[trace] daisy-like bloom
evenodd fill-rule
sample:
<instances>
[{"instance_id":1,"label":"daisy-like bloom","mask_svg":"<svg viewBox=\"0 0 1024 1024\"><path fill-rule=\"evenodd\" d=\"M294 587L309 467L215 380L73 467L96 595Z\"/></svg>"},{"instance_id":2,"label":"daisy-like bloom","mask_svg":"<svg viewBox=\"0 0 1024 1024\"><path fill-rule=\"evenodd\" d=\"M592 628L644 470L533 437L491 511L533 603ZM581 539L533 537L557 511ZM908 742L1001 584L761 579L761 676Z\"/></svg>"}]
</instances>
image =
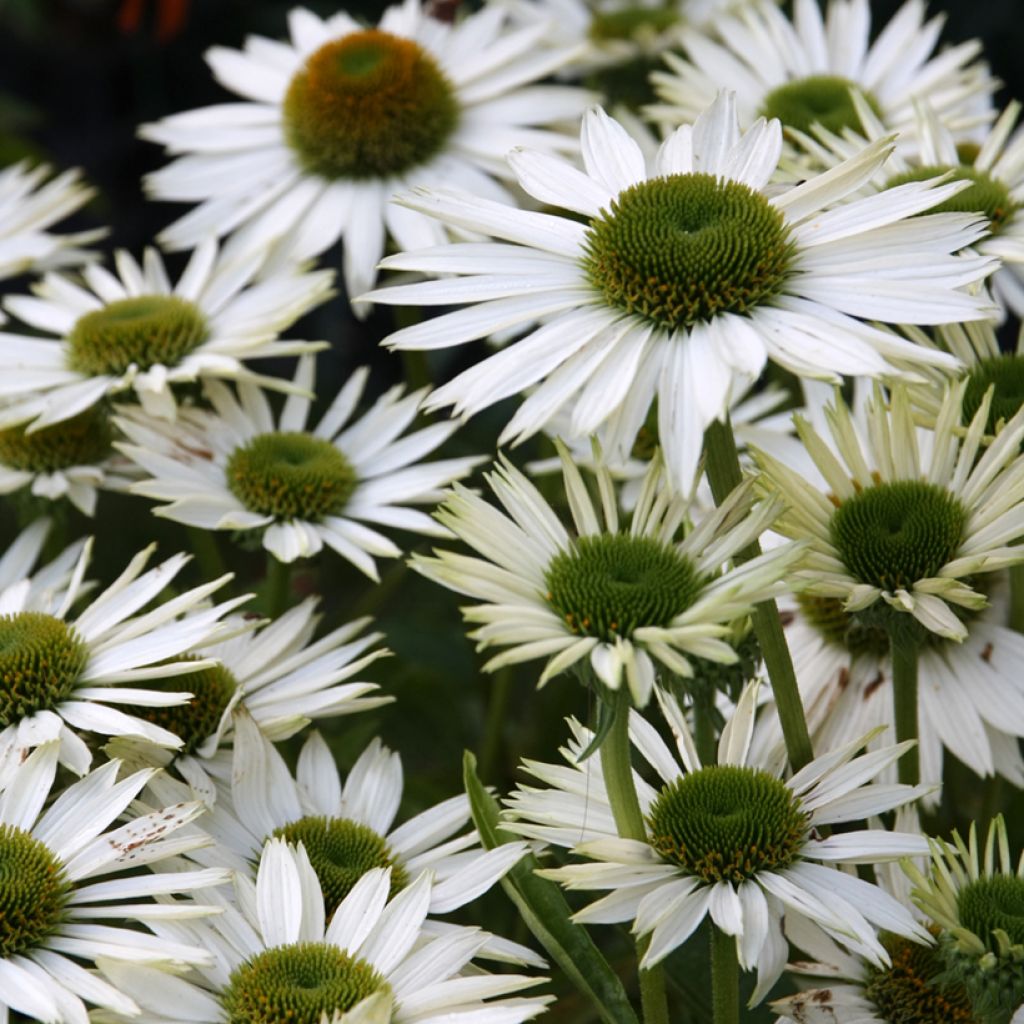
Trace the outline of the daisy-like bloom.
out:
<instances>
[{"instance_id":1,"label":"daisy-like bloom","mask_svg":"<svg viewBox=\"0 0 1024 1024\"><path fill-rule=\"evenodd\" d=\"M85 515L94 516L99 489L125 490L131 480L124 475L125 459L119 458L113 447L114 434L109 412L103 403L99 403L70 418L35 431L17 425L0 431L0 494L12 494L27 488L33 496L52 501L65 498Z\"/></svg>"},{"instance_id":2,"label":"daisy-like bloom","mask_svg":"<svg viewBox=\"0 0 1024 1024\"><path fill-rule=\"evenodd\" d=\"M315 363L311 356L299 360L291 394L276 422L266 395L254 383L240 383L237 398L225 385L211 381L206 390L214 411L191 410L175 425L160 425L138 415L117 421L132 443L117 446L152 476L133 485L132 491L169 504L154 508L154 514L205 529L261 531L263 547L284 563L317 554L325 543L372 579L378 579L374 557L398 557L402 551L367 522L435 536L448 536L427 514L404 505L437 503L443 495L442 488L470 473L483 457L460 457L415 464L439 446L458 428L455 423L437 423L402 436L421 409L426 389L404 396L401 384L388 390L360 418L353 418L368 379L368 368L359 368L343 386L315 428L307 430Z\"/></svg>"},{"instance_id":3,"label":"daisy-like bloom","mask_svg":"<svg viewBox=\"0 0 1024 1024\"><path fill-rule=\"evenodd\" d=\"M186 248L210 234L235 233L232 250L273 248L275 258L302 261L318 255L341 238L344 243L344 278L353 299L372 285L388 234L404 249L442 243L447 235L437 222L388 204L395 190L419 184L453 183L493 199L510 197L494 176L506 177L505 152L525 141L547 150L574 151L575 142L552 126L578 118L590 95L572 87L531 85L562 67L579 48L544 45L552 26L546 21L511 30L497 5L448 25L433 19L416 0L386 9L377 28L365 28L343 11L325 20L300 7L289 12L290 43L250 36L241 52L215 46L206 57L220 83L246 100L175 115L141 129L142 136L184 156L147 178L148 191L156 198L202 203L165 231L160 239L172 248Z\"/></svg>"},{"instance_id":4,"label":"daisy-like bloom","mask_svg":"<svg viewBox=\"0 0 1024 1024\"><path fill-rule=\"evenodd\" d=\"M489 890L526 852L526 843L507 843L488 851L482 849L475 829L470 828L470 806L465 794L450 798L394 826L403 791L403 771L400 757L375 739L364 750L343 783L326 742L314 731L303 746L294 779L281 755L246 713L236 714L234 747L230 779L224 780L213 808L201 826L221 844L216 850L198 852L200 863L227 864L248 875L253 874L266 838L273 836L304 845L318 878L329 917L361 878L371 869L389 869L392 892L397 894L425 869L435 876L429 902L431 913L449 913ZM181 798L179 789L155 779L153 791L161 802Z\"/></svg>"},{"instance_id":5,"label":"daisy-like bloom","mask_svg":"<svg viewBox=\"0 0 1024 1024\"><path fill-rule=\"evenodd\" d=\"M217 965L201 968L186 980L154 968L102 961L103 973L142 1008L138 1024L177 1024L185 1017L194 1024L224 1024L241 1021L251 1024L323 1024L442 1024L455 1020L518 1024L542 1013L551 996L513 996L545 979L515 974L489 975L472 963L486 944L488 934L474 928L456 928L437 938L428 930L426 918L431 898L431 879L426 872L390 900L391 872L376 868L361 878L327 922L319 882L305 850L274 838L264 848L255 884L243 877L236 878L237 902L223 901L223 914L206 922L151 922L154 932L201 944L215 952Z\"/></svg>"},{"instance_id":6,"label":"daisy-like bloom","mask_svg":"<svg viewBox=\"0 0 1024 1024\"><path fill-rule=\"evenodd\" d=\"M291 355L324 347L320 342L278 340L277 334L329 295L331 272L304 273L286 268L256 279L266 256L262 252L229 259L208 239L197 246L176 285L170 282L160 254L148 248L141 266L124 250L116 254L117 276L96 263L83 269L84 286L54 272L34 286L35 296L11 296L4 300L8 311L44 337L0 331L0 428L32 421L35 430L73 417L110 395L132 390L149 415L173 420L177 409L173 385L214 378L258 381L264 386L281 388L280 379L255 374L245 361Z\"/></svg>"},{"instance_id":7,"label":"daisy-like bloom","mask_svg":"<svg viewBox=\"0 0 1024 1024\"><path fill-rule=\"evenodd\" d=\"M625 680L635 705L646 706L654 683L656 662L682 677L693 676L689 655L731 665L738 657L726 640L735 621L778 591L781 578L800 552L788 544L731 570L726 563L769 527L781 507L771 502L752 507L752 487L744 485L679 539L690 509L687 501L668 491L660 455L653 458L628 526L621 525L611 473L602 464L597 471L601 503L596 508L578 468L561 446L564 484L573 520L573 531L562 524L534 484L504 457L485 478L505 512L459 486L436 514L441 522L482 557L435 549L434 557L414 556L412 566L439 584L484 603L463 608L464 619L480 626L471 634L480 649L496 646L508 648L485 663L484 670L546 657L539 685L585 659L602 684L617 691Z\"/></svg>"},{"instance_id":8,"label":"daisy-like bloom","mask_svg":"<svg viewBox=\"0 0 1024 1024\"><path fill-rule=\"evenodd\" d=\"M548 424L559 410L571 407L573 436L592 434L608 421L622 436L635 436L657 397L659 436L675 487L691 488L706 427L725 417L731 399L758 377L769 357L799 375L835 379L837 374L878 376L890 370L889 358L951 366L949 355L921 349L860 320L930 323L981 319L992 312L985 300L958 290L990 273L995 261L974 255L952 255L981 236L985 225L969 214L913 217L956 194L965 184L916 182L867 198L844 202L885 161L892 145L877 141L837 168L772 197L763 193L781 157L782 135L778 121L760 121L740 136L733 95L723 93L693 126L682 126L663 143L649 168L637 144L619 124L596 108L585 116L582 133L584 172L551 155L518 149L509 158L524 189L538 200L574 212L568 217L513 209L454 190L421 190L398 201L450 224L493 235L502 242L462 243L389 257L383 266L460 276L373 291L372 301L421 305L475 304L393 333L385 343L395 348L432 349L461 343L518 325L531 325L531 332L431 394L429 406L451 405L463 416L538 384L506 427L500 441L526 438Z\"/></svg>"},{"instance_id":9,"label":"daisy-like bloom","mask_svg":"<svg viewBox=\"0 0 1024 1024\"><path fill-rule=\"evenodd\" d=\"M780 927L783 916L794 910L845 946L880 966L888 963L888 954L875 935L875 927L927 940L927 933L897 901L883 890L834 866L874 863L922 853L928 844L922 836L879 830L853 830L820 839L815 827L859 820L917 798L923 787L864 785L886 765L901 757L908 743L857 756L867 737L816 759L785 781L749 757L758 685L748 684L720 738L717 764L702 765L679 704L659 688L656 695L675 738L676 757L651 724L634 712L629 720L633 745L658 776L657 789L636 776L638 797L648 835L644 841L619 838L596 758L577 761L591 737L581 728L564 754L570 768L529 762L526 769L546 787L522 787L509 800L510 829L572 850L588 861L542 872L572 889L609 891L574 916L581 923L633 922L633 932L651 937L641 966L653 966L687 940L707 914L725 934L734 936L740 966L759 973L751 1004L761 1000L783 971L788 948Z\"/></svg>"},{"instance_id":10,"label":"daisy-like bloom","mask_svg":"<svg viewBox=\"0 0 1024 1024\"><path fill-rule=\"evenodd\" d=\"M938 948L899 936L882 934L881 941L889 954L891 963L880 967L845 951L821 932L807 927L798 915L791 915L786 924L786 937L814 960L788 964L789 971L816 979L823 987L811 988L772 1003L772 1008L781 1015L776 1024L891 1024L895 1022L921 1024L982 1024L970 996L962 982L949 978L946 964Z\"/></svg>"},{"instance_id":11,"label":"daisy-like bloom","mask_svg":"<svg viewBox=\"0 0 1024 1024\"><path fill-rule=\"evenodd\" d=\"M1024 212L1019 208L1024 200L1024 127L1017 127L1022 104L1010 102L991 129L970 145L960 141L930 105L923 101L915 105L915 146L910 150L897 150L889 164L866 184L862 192L867 194L912 181L926 180L942 173L969 184L965 189L932 211L978 212L988 220L988 234L974 245L977 252L1001 259L1001 265L989 282L996 299L1018 317L1024 314ZM802 136L806 148L826 167L851 157L863 143L856 138L818 130L816 141ZM888 129L861 97L855 97L863 135L872 140L884 137Z\"/></svg>"},{"instance_id":12,"label":"daisy-like bloom","mask_svg":"<svg viewBox=\"0 0 1024 1024\"><path fill-rule=\"evenodd\" d=\"M316 719L354 714L392 702L393 696L367 696L380 688L376 684L352 679L373 662L391 653L385 648L372 649L383 636L379 631L361 635L371 620L365 617L340 626L318 640L312 640L320 619L315 598L308 598L273 621L257 626L233 615L221 620L229 638L205 645L192 656L204 659L205 667L163 680L149 680L148 687L171 693L189 691L195 696L186 704L132 708L133 713L179 737L183 744L177 753L139 739L121 738L106 748L124 759L174 767L203 798L215 800L215 791L207 772L207 765L230 736L235 708L243 708L265 735L275 742L287 739Z\"/></svg>"},{"instance_id":13,"label":"daisy-like bloom","mask_svg":"<svg viewBox=\"0 0 1024 1024\"><path fill-rule=\"evenodd\" d=\"M840 135L844 129L862 130L850 90L859 90L888 132L901 132L900 145L911 144L915 125L914 100L925 97L960 139L986 117L987 101L997 85L985 63L976 60L983 47L976 39L934 53L945 19L941 14L926 21L925 0L908 0L870 44L871 13L869 0L829 0L824 15L816 0L795 0L792 22L780 8L766 0L757 0L716 21L714 34L688 30L682 43L688 57L665 54L670 71L652 74L653 86L663 102L647 110L649 116L670 126L692 121L723 87L736 91L740 122L747 126L760 116L779 119L786 128L807 131L817 123Z\"/></svg>"},{"instance_id":14,"label":"daisy-like bloom","mask_svg":"<svg viewBox=\"0 0 1024 1024\"><path fill-rule=\"evenodd\" d=\"M1024 1000L1024 854L1015 861L1011 856L1005 822L1001 814L990 825L983 848L979 845L976 826L972 823L966 844L958 833L953 832L953 843L933 839L930 870L924 874L914 865L904 866L916 885L910 896L941 930L938 943L950 976L965 986L983 1021L1007 1022Z\"/></svg>"},{"instance_id":15,"label":"daisy-like bloom","mask_svg":"<svg viewBox=\"0 0 1024 1024\"><path fill-rule=\"evenodd\" d=\"M156 864L210 840L199 834L189 841L173 834L205 810L199 800L167 807L111 828L151 777L152 771L138 772L118 781L119 763L113 760L62 791L45 811L58 763L58 743L40 745L18 768L0 796L0 865L0 1016L6 1021L11 1013L49 1024L86 1024L86 1003L133 1017L140 1009L119 985L106 982L88 969L100 956L137 964L169 963L179 967L211 963L212 957L201 944L152 936L132 926L155 919L202 915L216 909L191 902L169 907L150 902L150 896L192 893L228 881L228 872L216 869L139 873L139 866Z\"/></svg>"},{"instance_id":16,"label":"daisy-like bloom","mask_svg":"<svg viewBox=\"0 0 1024 1024\"><path fill-rule=\"evenodd\" d=\"M906 386L895 386L888 406L879 390L867 406L867 443L858 438L848 406L840 400L826 409L834 451L806 421L796 417L797 429L828 488L826 493L771 456L759 455L767 491L784 494L789 505L773 527L781 534L809 542L808 553L794 574L805 597L832 599L860 625L884 628L912 627L920 640L932 633L961 643L969 633L964 617L988 604L977 577L1024 561L1024 548L1013 545L1024 531L1024 461L1019 452L1024 433L1024 411L1017 414L984 452L981 446L993 395L987 392L965 430L962 423L966 381L947 388L928 445L920 445Z\"/></svg>"},{"instance_id":17,"label":"daisy-like bloom","mask_svg":"<svg viewBox=\"0 0 1024 1024\"><path fill-rule=\"evenodd\" d=\"M44 164L31 167L23 162L0 170L0 279L31 271L40 271L58 266L82 263L91 255L78 247L104 236L104 230L62 234L51 233L48 229L58 221L75 212L93 197L96 191L80 182L80 171L69 170L48 181L52 169Z\"/></svg>"},{"instance_id":18,"label":"daisy-like bloom","mask_svg":"<svg viewBox=\"0 0 1024 1024\"><path fill-rule=\"evenodd\" d=\"M0 676L5 682L0 694L0 764L47 740L59 740L61 763L82 776L88 769L93 755L77 730L107 736L136 736L175 750L183 744L179 737L131 712L131 706L161 706L186 702L192 694L146 689L146 680L185 673L212 663L181 658L189 651L213 640L224 630L220 618L252 595L246 595L210 607L205 599L233 577L229 575L191 589L147 609L188 561L188 556L177 554L150 571L144 571L156 545L139 552L115 581L73 616L72 609L89 588L84 578L91 551L91 541L84 546L68 582L53 588L52 581L33 577L7 587L0 594Z\"/></svg>"}]
</instances>

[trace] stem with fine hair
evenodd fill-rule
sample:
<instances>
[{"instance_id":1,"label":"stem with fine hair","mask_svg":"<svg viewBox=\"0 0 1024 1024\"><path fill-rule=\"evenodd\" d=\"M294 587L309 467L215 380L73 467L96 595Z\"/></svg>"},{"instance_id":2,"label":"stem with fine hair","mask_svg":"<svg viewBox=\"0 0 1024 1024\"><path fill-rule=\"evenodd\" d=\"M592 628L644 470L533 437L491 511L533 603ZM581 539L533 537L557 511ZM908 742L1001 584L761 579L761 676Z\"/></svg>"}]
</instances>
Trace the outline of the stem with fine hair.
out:
<instances>
[{"instance_id":1,"label":"stem with fine hair","mask_svg":"<svg viewBox=\"0 0 1024 1024\"><path fill-rule=\"evenodd\" d=\"M890 651L891 657L895 728L897 742L918 739L918 644L905 635L905 631L893 629L890 633ZM916 744L902 756L898 764L898 778L901 783L916 785L920 782L919 750Z\"/></svg>"},{"instance_id":2,"label":"stem with fine hair","mask_svg":"<svg viewBox=\"0 0 1024 1024\"><path fill-rule=\"evenodd\" d=\"M711 964L713 1024L739 1024L739 973L735 937L728 935L712 924L711 929Z\"/></svg>"},{"instance_id":3,"label":"stem with fine hair","mask_svg":"<svg viewBox=\"0 0 1024 1024\"><path fill-rule=\"evenodd\" d=\"M642 842L647 842L646 828L633 777L629 733L630 696L627 687L622 687L619 691L609 696L613 718L611 727L600 746L601 769L617 829L621 837ZM660 964L651 968L640 970L639 975L642 1009L644 1024L669 1024L669 1019L664 974ZM649 944L649 936L637 942L638 957L642 958Z\"/></svg>"},{"instance_id":4,"label":"stem with fine hair","mask_svg":"<svg viewBox=\"0 0 1024 1024\"><path fill-rule=\"evenodd\" d=\"M770 599L755 606L753 624L770 680L789 759L795 771L813 760L813 750L791 657L775 601ZM727 418L725 422L714 420L706 430L704 439L705 469L716 504L720 505L743 479L731 423ZM738 563L749 561L761 553L760 544L756 541L735 556Z\"/></svg>"}]
</instances>

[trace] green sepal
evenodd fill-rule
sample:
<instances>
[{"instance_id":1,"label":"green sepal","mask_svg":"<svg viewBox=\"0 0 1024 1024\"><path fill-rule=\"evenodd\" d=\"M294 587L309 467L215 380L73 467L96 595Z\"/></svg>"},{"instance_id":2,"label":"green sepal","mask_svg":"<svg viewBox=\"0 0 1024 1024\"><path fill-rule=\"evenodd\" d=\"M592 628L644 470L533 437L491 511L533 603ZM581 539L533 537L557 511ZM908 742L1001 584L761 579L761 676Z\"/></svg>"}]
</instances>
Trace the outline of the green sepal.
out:
<instances>
[{"instance_id":1,"label":"green sepal","mask_svg":"<svg viewBox=\"0 0 1024 1024\"><path fill-rule=\"evenodd\" d=\"M600 1019L608 1024L639 1024L621 981L596 946L585 929L571 921L571 910L557 884L534 874L539 864L531 853L520 860L500 882L531 932L579 991L591 1001ZM481 782L477 774L475 756L468 750L464 752L463 769L464 785L469 800L473 821L486 850L519 838L499 827L499 804Z\"/></svg>"}]
</instances>

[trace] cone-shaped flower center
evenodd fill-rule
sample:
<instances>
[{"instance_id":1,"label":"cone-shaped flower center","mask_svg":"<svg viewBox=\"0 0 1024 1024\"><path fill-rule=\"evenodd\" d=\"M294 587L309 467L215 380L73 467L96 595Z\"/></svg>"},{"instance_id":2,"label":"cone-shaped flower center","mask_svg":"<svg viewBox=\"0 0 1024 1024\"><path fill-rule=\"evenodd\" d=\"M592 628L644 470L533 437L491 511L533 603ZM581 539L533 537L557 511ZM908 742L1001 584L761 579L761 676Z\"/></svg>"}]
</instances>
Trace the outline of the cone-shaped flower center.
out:
<instances>
[{"instance_id":1,"label":"cone-shaped flower center","mask_svg":"<svg viewBox=\"0 0 1024 1024\"><path fill-rule=\"evenodd\" d=\"M593 219L587 232L582 269L610 306L641 316L668 330L690 327L724 313L744 313L780 292L792 265L793 247L782 215L759 193L741 183L701 173L673 175L644 181L623 190L606 210Z\"/></svg>"},{"instance_id":2,"label":"cone-shaped flower center","mask_svg":"<svg viewBox=\"0 0 1024 1024\"><path fill-rule=\"evenodd\" d=\"M112 454L112 431L106 411L102 406L96 405L74 417L33 432L27 432L25 427L17 427L0 431L0 463L15 470L34 473L48 473L77 466L97 465Z\"/></svg>"},{"instance_id":3,"label":"cone-shaped flower center","mask_svg":"<svg viewBox=\"0 0 1024 1024\"><path fill-rule=\"evenodd\" d=\"M78 319L67 338L67 364L70 369L86 375L122 375L133 365L144 371L155 365L173 365L206 341L209 334L206 319L195 305L176 296L164 295L144 295L113 302Z\"/></svg>"},{"instance_id":4,"label":"cone-shaped flower center","mask_svg":"<svg viewBox=\"0 0 1024 1024\"><path fill-rule=\"evenodd\" d=\"M631 40L648 35L655 35L668 29L679 22L679 14L677 10L667 7L627 6L619 9L602 12L596 10L592 16L588 32L591 39L596 42L620 40Z\"/></svg>"},{"instance_id":5,"label":"cone-shaped flower center","mask_svg":"<svg viewBox=\"0 0 1024 1024\"><path fill-rule=\"evenodd\" d=\"M838 76L814 75L789 82L772 90L766 97L760 113L767 118L777 118L786 128L807 132L817 123L834 133L840 134L847 128L861 133L862 126L850 94L851 87L858 88L852 81ZM877 116L882 112L873 97L861 89L863 97Z\"/></svg>"},{"instance_id":6,"label":"cone-shaped flower center","mask_svg":"<svg viewBox=\"0 0 1024 1024\"><path fill-rule=\"evenodd\" d=\"M71 889L56 858L47 846L20 828L0 824L0 960L6 961L37 946L51 934L62 920L64 908Z\"/></svg>"},{"instance_id":7,"label":"cone-shaped flower center","mask_svg":"<svg viewBox=\"0 0 1024 1024\"><path fill-rule=\"evenodd\" d=\"M1020 946L1024 953L1024 878L1007 875L994 875L980 878L970 883L960 890L957 900L957 907L960 923L972 932L994 952L999 952L1000 946L996 932L1003 932L1011 945Z\"/></svg>"},{"instance_id":8,"label":"cone-shaped flower center","mask_svg":"<svg viewBox=\"0 0 1024 1024\"><path fill-rule=\"evenodd\" d=\"M915 181L923 181L952 171L952 181L968 181L970 185L946 201L925 211L929 213L957 212L982 214L988 219L991 233L996 235L1013 216L1018 206L1012 198L1008 187L985 172L969 166L943 166L933 165L918 168L912 171L893 177L888 183L888 187Z\"/></svg>"},{"instance_id":9,"label":"cone-shaped flower center","mask_svg":"<svg viewBox=\"0 0 1024 1024\"><path fill-rule=\"evenodd\" d=\"M571 547L553 558L545 574L546 600L575 633L611 640L617 635L628 638L635 629L646 626L665 626L690 606L702 590L702 580L693 564L673 547L647 537L602 534L582 537Z\"/></svg>"},{"instance_id":10,"label":"cone-shaped flower center","mask_svg":"<svg viewBox=\"0 0 1024 1024\"><path fill-rule=\"evenodd\" d=\"M845 610L841 599L799 593L796 598L804 619L822 635L827 642L845 647L852 655L871 654L884 657L889 651L889 639L886 630L877 624L863 623L855 616Z\"/></svg>"},{"instance_id":11,"label":"cone-shaped flower center","mask_svg":"<svg viewBox=\"0 0 1024 1024\"><path fill-rule=\"evenodd\" d=\"M781 781L760 770L738 766L708 766L680 778L663 787L650 812L648 823L651 846L666 860L710 883L724 880L739 883L763 871L777 871L794 862L806 840L808 816L800 809L799 801Z\"/></svg>"},{"instance_id":12,"label":"cone-shaped flower center","mask_svg":"<svg viewBox=\"0 0 1024 1024\"><path fill-rule=\"evenodd\" d=\"M320 882L328 915L332 913L366 872L375 868L391 868L391 895L395 894L408 884L408 876L383 837L367 826L349 819L320 816L307 816L275 830L272 836L283 838L294 844L302 843Z\"/></svg>"},{"instance_id":13,"label":"cone-shaped flower center","mask_svg":"<svg viewBox=\"0 0 1024 1024\"><path fill-rule=\"evenodd\" d=\"M1012 418L1024 404L1024 358L1014 355L1004 355L982 361L971 368L964 394L962 410L962 418L965 425L970 423L980 406L989 387L995 386L986 429L987 433L994 433L997 425Z\"/></svg>"},{"instance_id":14,"label":"cone-shaped flower center","mask_svg":"<svg viewBox=\"0 0 1024 1024\"><path fill-rule=\"evenodd\" d=\"M284 136L306 171L328 179L386 177L419 166L441 151L459 121L459 106L453 87L431 56L415 42L383 31L368 28L326 44L313 53L292 80L283 102Z\"/></svg>"},{"instance_id":15,"label":"cone-shaped flower center","mask_svg":"<svg viewBox=\"0 0 1024 1024\"><path fill-rule=\"evenodd\" d=\"M951 560L961 544L968 515L958 501L938 485L920 481L896 481L869 488L842 503L832 517L830 525L832 541L847 569L858 581L890 591L909 588L918 580L935 576L944 564Z\"/></svg>"},{"instance_id":16,"label":"cone-shaped flower center","mask_svg":"<svg viewBox=\"0 0 1024 1024\"><path fill-rule=\"evenodd\" d=\"M53 616L36 612L20 612L0 617L0 729L42 710L51 709L70 696L88 660L88 648L73 628Z\"/></svg>"},{"instance_id":17,"label":"cone-shaped flower center","mask_svg":"<svg viewBox=\"0 0 1024 1024\"><path fill-rule=\"evenodd\" d=\"M897 937L885 937L883 942L892 960L891 967L875 970L865 984L865 995L875 1008L878 1018L892 1024L981 1024L972 1011L971 1001L963 985L940 977L945 974L945 964L937 949Z\"/></svg>"},{"instance_id":18,"label":"cone-shaped flower center","mask_svg":"<svg viewBox=\"0 0 1024 1024\"><path fill-rule=\"evenodd\" d=\"M342 510L358 484L357 474L343 454L330 442L305 433L293 432L275 432L258 435L232 453L226 465L226 485L247 509L282 520L297 518L313 522Z\"/></svg>"},{"instance_id":19,"label":"cone-shaped flower center","mask_svg":"<svg viewBox=\"0 0 1024 1024\"><path fill-rule=\"evenodd\" d=\"M123 708L126 712L170 731L184 741L180 753L192 754L202 742L216 731L222 716L238 687L236 679L228 669L219 664L184 674L145 681L145 688L165 693L189 692L195 695L188 703L164 707L134 705ZM175 661L200 660L193 657L178 657Z\"/></svg>"},{"instance_id":20,"label":"cone-shaped flower center","mask_svg":"<svg viewBox=\"0 0 1024 1024\"><path fill-rule=\"evenodd\" d=\"M233 971L221 998L227 1024L321 1024L323 1014L329 1022L333 1015L346 1012L371 995L388 987L383 977L367 962L350 956L334 945L323 943L301 943L264 950Z\"/></svg>"}]
</instances>

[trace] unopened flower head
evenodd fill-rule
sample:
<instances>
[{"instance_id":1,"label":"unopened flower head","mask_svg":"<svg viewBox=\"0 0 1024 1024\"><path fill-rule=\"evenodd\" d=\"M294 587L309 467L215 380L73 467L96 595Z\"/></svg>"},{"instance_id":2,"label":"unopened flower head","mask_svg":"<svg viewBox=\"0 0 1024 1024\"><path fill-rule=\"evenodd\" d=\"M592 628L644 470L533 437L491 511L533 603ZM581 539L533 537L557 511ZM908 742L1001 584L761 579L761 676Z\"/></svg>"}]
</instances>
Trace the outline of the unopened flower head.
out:
<instances>
[{"instance_id":1,"label":"unopened flower head","mask_svg":"<svg viewBox=\"0 0 1024 1024\"><path fill-rule=\"evenodd\" d=\"M722 88L735 89L741 124L748 126L759 116L779 118L785 128L807 132L816 123L840 135L847 129L861 131L852 91L858 91L888 132L901 132L899 145L911 146L915 141L914 99L927 98L962 140L987 117L991 94L997 85L984 62L977 60L982 44L976 39L934 53L945 19L941 14L926 20L925 0L908 0L870 43L871 15L869 0L829 0L823 13L816 0L795 0L792 19L770 0L757 0L716 21L714 34L692 30L685 33L683 47L687 56L665 55L670 71L651 76L662 103L648 109L650 117L672 126L692 120Z\"/></svg>"},{"instance_id":2,"label":"unopened flower head","mask_svg":"<svg viewBox=\"0 0 1024 1024\"><path fill-rule=\"evenodd\" d=\"M182 415L178 424L164 426L140 416L125 417L118 423L131 442L118 447L151 475L131 487L134 492L169 503L156 508L155 514L204 529L258 532L263 546L283 563L317 554L326 544L375 581L378 577L374 557L396 557L402 553L395 543L366 523L443 536L443 531L425 513L404 506L439 501L444 486L468 474L481 459L461 457L418 463L456 431L455 423L438 423L405 434L421 407L425 391L404 394L401 384L388 390L361 417L354 416L368 379L368 369L361 368L345 383L315 428L307 429L314 378L313 357L301 358L282 414L275 418L265 393L254 384L241 382L236 393L217 381L206 386L214 411L192 410Z\"/></svg>"},{"instance_id":3,"label":"unopened flower head","mask_svg":"<svg viewBox=\"0 0 1024 1024\"><path fill-rule=\"evenodd\" d=\"M691 656L731 664L738 656L726 638L735 621L778 590L782 576L800 552L787 545L735 568L727 568L729 561L763 532L779 511L773 502L753 506L750 486L740 487L719 507L694 524L687 523L690 505L669 490L660 456L653 459L628 524L621 521L613 481L606 467L597 467L599 504L595 504L579 470L562 447L563 477L574 526L564 526L533 483L504 457L486 479L504 511L459 487L437 513L441 522L482 557L435 549L434 557L414 557L412 565L433 581L482 602L462 609L466 621L480 625L471 635L481 648L507 647L488 661L485 670L546 657L540 684L579 663L588 664L598 680L613 691L627 684L634 704L644 706L650 697L657 663L680 676L692 676Z\"/></svg>"},{"instance_id":4,"label":"unopened flower head","mask_svg":"<svg viewBox=\"0 0 1024 1024\"><path fill-rule=\"evenodd\" d=\"M639 146L620 124L598 109L587 112L581 134L584 171L548 154L521 148L508 157L525 191L544 204L569 210L566 216L515 209L453 189L421 189L396 201L452 226L492 235L494 242L456 243L387 257L384 267L456 276L375 290L367 298L393 304L468 306L391 334L385 345L413 349L451 346L520 326L529 333L435 391L428 402L466 416L537 385L507 425L500 441L521 440L542 429L563 409L571 410L571 436L587 436L608 423L621 436L636 436L656 398L659 437L674 486L691 489L706 429L762 371L768 358L799 375L837 380L839 374L878 376L891 371L894 356L913 364L956 366L947 354L920 348L863 321L927 324L982 319L992 311L986 299L962 290L992 272L995 260L962 251L985 232L984 224L974 215L917 216L961 191L965 183L912 182L878 195L845 201L885 162L892 142L873 142L836 170L766 195L782 150L780 122L761 120L740 134L734 94L724 92L695 122L671 133L648 166Z\"/></svg>"},{"instance_id":5,"label":"unopened flower head","mask_svg":"<svg viewBox=\"0 0 1024 1024\"><path fill-rule=\"evenodd\" d=\"M365 28L343 11L324 20L302 7L289 12L290 41L283 43L251 36L241 52L215 46L206 56L218 81L246 101L193 110L144 127L141 135L186 155L147 178L150 192L159 198L203 203L164 232L162 240L176 249L192 245L210 233L236 232L230 246L233 251L273 248L276 260L302 261L318 255L341 238L344 243L344 275L349 295L354 298L373 285L387 235L404 248L444 242L444 228L427 218L389 205L389 197L401 187L453 183L495 199L509 194L494 176L507 177L504 155L516 142L529 140L547 150L572 151L575 142L553 126L578 117L589 94L571 87L532 85L563 66L581 47L544 45L552 26L546 20L511 29L496 5L448 25L430 16L418 0L386 9L377 27Z\"/></svg>"},{"instance_id":6,"label":"unopened flower head","mask_svg":"<svg viewBox=\"0 0 1024 1024\"><path fill-rule=\"evenodd\" d=\"M764 997L781 974L789 951L780 926L790 911L805 916L819 929L879 967L889 963L889 955L874 933L881 924L901 935L927 940L927 934L891 895L835 865L875 863L925 852L928 843L922 836L874 829L848 831L820 839L815 827L860 819L916 799L923 787L863 785L908 748L906 742L857 757L868 736L818 758L785 781L750 757L750 742L757 700L757 682L747 686L721 736L715 765L701 762L682 711L675 699L658 688L657 697L676 740L673 753L652 725L635 712L629 718L632 744L658 777L653 787L636 772L634 779L647 833L644 840L620 839L596 758L578 759L591 740L589 732L577 727L575 741L563 752L570 768L527 761L527 771L546 787L523 786L509 799L508 828L570 849L585 861L542 872L571 889L608 891L574 916L579 923L631 922L634 933L650 936L642 967L656 964L688 939L706 916L735 941L741 967L759 972L752 1003Z\"/></svg>"},{"instance_id":7,"label":"unopened flower head","mask_svg":"<svg viewBox=\"0 0 1024 1024\"><path fill-rule=\"evenodd\" d=\"M256 374L246 362L323 348L320 342L278 340L277 334L329 295L332 273L281 270L258 277L266 255L262 253L228 259L211 240L198 244L176 285L170 282L160 254L149 248L140 266L126 251L117 252L116 275L95 263L82 269L83 283L54 272L34 286L35 296L10 296L4 301L7 310L34 330L32 335L0 333L0 427L30 423L34 431L73 417L110 395L133 391L148 415L173 420L176 412L175 385L216 378L260 381L264 386L281 387L279 379Z\"/></svg>"}]
</instances>

